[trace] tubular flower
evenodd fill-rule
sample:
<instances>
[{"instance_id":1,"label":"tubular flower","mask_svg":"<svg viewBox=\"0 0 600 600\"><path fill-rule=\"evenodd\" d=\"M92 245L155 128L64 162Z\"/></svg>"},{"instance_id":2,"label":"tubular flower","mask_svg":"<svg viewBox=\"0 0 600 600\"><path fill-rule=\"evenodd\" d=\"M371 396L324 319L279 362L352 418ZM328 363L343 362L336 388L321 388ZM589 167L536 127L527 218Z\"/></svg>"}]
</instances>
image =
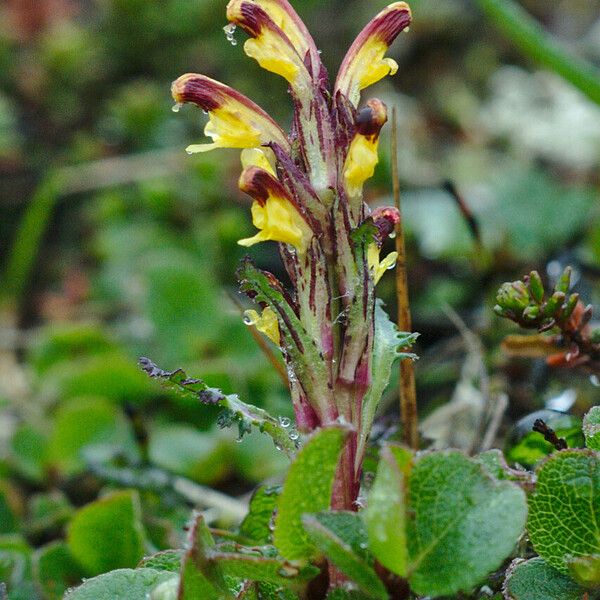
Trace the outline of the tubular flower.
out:
<instances>
[{"instance_id":1,"label":"tubular flower","mask_svg":"<svg viewBox=\"0 0 600 600\"><path fill-rule=\"evenodd\" d=\"M271 240L293 245L299 253L304 254L312 237L312 232L304 219L291 201L287 193L279 181L266 171L256 167L249 167L243 171L239 183L240 189L255 198L251 208L253 224L260 230L255 236L239 240L238 244L245 246L250 246L263 241Z\"/></svg>"},{"instance_id":2,"label":"tubular flower","mask_svg":"<svg viewBox=\"0 0 600 600\"><path fill-rule=\"evenodd\" d=\"M218 148L251 148L275 142L285 148L289 147L285 133L270 116L253 102L235 90L219 82L199 74L185 74L177 79L172 85L172 95L177 103L193 103L209 113L209 120L204 131L207 136L213 138L213 143L187 146L187 153L203 152Z\"/></svg>"},{"instance_id":3,"label":"tubular flower","mask_svg":"<svg viewBox=\"0 0 600 600\"><path fill-rule=\"evenodd\" d=\"M377 284L383 275L387 270L392 269L395 265L399 254L395 251L390 253L382 260L379 259L380 253L380 249L377 244L374 242L368 246L367 257L369 268L373 274L374 284Z\"/></svg>"},{"instance_id":4,"label":"tubular flower","mask_svg":"<svg viewBox=\"0 0 600 600\"><path fill-rule=\"evenodd\" d=\"M253 58L265 69L283 77L293 86L299 83L299 80L304 79L305 83L309 81L309 75L302 59L292 42L280 26L276 24L265 10L257 3L251 0L231 0L227 7L227 17L230 22L244 29L251 37L244 43L244 49L247 55Z\"/></svg>"},{"instance_id":5,"label":"tubular flower","mask_svg":"<svg viewBox=\"0 0 600 600\"><path fill-rule=\"evenodd\" d=\"M385 104L379 100L374 99L367 101L367 106L358 113L356 133L350 145L344 167L343 173L347 192L350 197L359 196L362 192L364 182L371 177L378 162L378 147L380 130L387 120L387 114Z\"/></svg>"},{"instance_id":6,"label":"tubular flower","mask_svg":"<svg viewBox=\"0 0 600 600\"><path fill-rule=\"evenodd\" d=\"M359 102L361 90L375 83L387 75L393 75L397 72L398 66L394 60L384 56L389 47L399 33L409 25L411 20L411 14L409 6L404 2L395 2L384 9L363 29L349 49L341 65L333 91L340 91L356 106Z\"/></svg>"},{"instance_id":7,"label":"tubular flower","mask_svg":"<svg viewBox=\"0 0 600 600\"><path fill-rule=\"evenodd\" d=\"M315 73L320 63L319 56L316 46L310 34L302 21L287 0L254 0L255 4L259 5L268 15L271 19L283 32L287 37L304 62L308 54Z\"/></svg>"},{"instance_id":8,"label":"tubular flower","mask_svg":"<svg viewBox=\"0 0 600 600\"><path fill-rule=\"evenodd\" d=\"M257 330L267 336L271 341L277 345L280 345L280 333L278 321L276 314L271 308L266 306L260 315L257 311L252 309L244 311L244 322L250 326L255 326Z\"/></svg>"}]
</instances>

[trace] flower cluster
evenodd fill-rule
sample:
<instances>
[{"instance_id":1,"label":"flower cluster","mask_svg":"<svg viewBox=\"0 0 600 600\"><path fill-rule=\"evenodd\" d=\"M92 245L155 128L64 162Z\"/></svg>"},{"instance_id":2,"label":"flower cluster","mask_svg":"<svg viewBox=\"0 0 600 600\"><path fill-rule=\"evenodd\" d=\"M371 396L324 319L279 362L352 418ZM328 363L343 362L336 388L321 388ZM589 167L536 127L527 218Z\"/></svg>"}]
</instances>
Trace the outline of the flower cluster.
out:
<instances>
[{"instance_id":1,"label":"flower cluster","mask_svg":"<svg viewBox=\"0 0 600 600\"><path fill-rule=\"evenodd\" d=\"M265 111L239 92L202 74L184 74L173 83L172 93L177 104L193 103L209 114L204 132L212 143L188 146L188 153L203 152L217 148L241 148L242 171L238 187L253 198L252 219L258 234L238 242L245 247L268 240L277 241L292 287L287 289L271 274L258 270L247 258L239 272L242 290L258 304L260 311L247 311L246 320L281 348L288 367L290 387L299 431L307 432L342 419L352 425L356 435L371 425L363 420L361 407L372 381L375 300L374 287L385 271L395 265L396 252L380 259L380 249L400 219L396 208L382 208L371 213L363 198L363 183L372 176L378 160L379 134L388 117L385 104L372 98L359 107L362 90L398 69L396 62L385 55L396 36L410 24L411 14L407 3L397 1L383 10L362 30L345 55L332 89L313 38L287 0L231 0L226 8L228 21L249 34L243 50L263 67L287 80L295 108L291 131L288 135ZM346 474L357 482L362 460L351 443L346 458Z\"/></svg>"}]
</instances>

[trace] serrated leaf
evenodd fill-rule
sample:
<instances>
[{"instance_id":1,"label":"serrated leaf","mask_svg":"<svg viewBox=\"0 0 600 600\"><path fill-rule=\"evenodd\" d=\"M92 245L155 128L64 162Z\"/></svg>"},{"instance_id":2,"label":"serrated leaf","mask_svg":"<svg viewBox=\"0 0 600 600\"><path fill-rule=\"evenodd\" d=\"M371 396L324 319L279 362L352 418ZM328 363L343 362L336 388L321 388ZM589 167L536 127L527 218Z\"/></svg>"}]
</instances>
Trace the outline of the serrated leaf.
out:
<instances>
[{"instance_id":1,"label":"serrated leaf","mask_svg":"<svg viewBox=\"0 0 600 600\"><path fill-rule=\"evenodd\" d=\"M173 574L169 572L150 569L118 569L93 578L88 580L78 587L70 591L64 596L64 600L113 600L117 599L138 600L147 600L149 595L154 588L164 581L173 578Z\"/></svg>"},{"instance_id":2,"label":"serrated leaf","mask_svg":"<svg viewBox=\"0 0 600 600\"><path fill-rule=\"evenodd\" d=\"M407 480L411 466L412 452L398 446L387 445L381 450L377 473L368 498L368 503L363 515L367 528L369 540L369 548L380 563L394 573L402 577L406 577L408 557L406 534L406 497L408 484Z\"/></svg>"},{"instance_id":3,"label":"serrated leaf","mask_svg":"<svg viewBox=\"0 0 600 600\"><path fill-rule=\"evenodd\" d=\"M368 551L368 537L366 528L363 521L358 513L347 511L324 511L314 515L321 525L322 525L332 532L351 548L353 552L370 564L371 566L374 560Z\"/></svg>"},{"instance_id":4,"label":"serrated leaf","mask_svg":"<svg viewBox=\"0 0 600 600\"><path fill-rule=\"evenodd\" d=\"M33 560L33 566L34 576L46 599L51 600L61 600L68 589L80 582L85 575L78 563L74 560L66 544L61 541L50 543L36 550Z\"/></svg>"},{"instance_id":5,"label":"serrated leaf","mask_svg":"<svg viewBox=\"0 0 600 600\"><path fill-rule=\"evenodd\" d=\"M292 464L288 473L277 505L278 509L274 533L274 543L283 557L290 560L299 559L309 559L317 554L316 548L311 542L301 523L302 514L319 512L328 508L330 504L334 478L340 453L348 432L340 427L332 427L318 431L308 439Z\"/></svg>"},{"instance_id":6,"label":"serrated leaf","mask_svg":"<svg viewBox=\"0 0 600 600\"><path fill-rule=\"evenodd\" d=\"M281 486L260 486L254 493L250 501L249 508L249 512L240 525L240 534L249 541L258 545L270 543L272 535L270 526L281 489Z\"/></svg>"},{"instance_id":7,"label":"serrated leaf","mask_svg":"<svg viewBox=\"0 0 600 600\"><path fill-rule=\"evenodd\" d=\"M251 430L253 426L270 436L277 447L291 457L296 453L296 443L290 439L288 430L282 427L278 420L262 409L243 402L235 394L225 395L218 389L210 387L200 379L190 378L181 368L174 371L166 371L160 368L147 358L143 357L139 359L140 367L151 377L157 379L194 401L218 406L224 409L219 416L219 425L224 426L238 425L240 437Z\"/></svg>"},{"instance_id":8,"label":"serrated leaf","mask_svg":"<svg viewBox=\"0 0 600 600\"><path fill-rule=\"evenodd\" d=\"M174 572L178 572L180 571L183 554L183 550L167 549L143 558L138 565L137 568L149 568L157 570L162 570Z\"/></svg>"},{"instance_id":9,"label":"serrated leaf","mask_svg":"<svg viewBox=\"0 0 600 600\"><path fill-rule=\"evenodd\" d=\"M116 569L135 566L144 554L144 538L138 494L134 491L121 491L106 496L81 508L74 516L68 527L67 534L67 543L71 554L90 576Z\"/></svg>"},{"instance_id":10,"label":"serrated leaf","mask_svg":"<svg viewBox=\"0 0 600 600\"><path fill-rule=\"evenodd\" d=\"M410 477L407 532L409 556L408 579L414 592L425 595L447 595L470 590L501 564L513 549L525 525L527 509L524 491L511 482L493 480L477 462L468 458L458 451L444 451L424 455L415 462Z\"/></svg>"},{"instance_id":11,"label":"serrated leaf","mask_svg":"<svg viewBox=\"0 0 600 600\"><path fill-rule=\"evenodd\" d=\"M574 557L596 554L600 554L600 459L597 453L590 450L564 450L553 455L542 464L537 471L537 481L534 493L529 496L529 509L528 530L531 541L537 553L549 564L566 575L569 571L568 561Z\"/></svg>"},{"instance_id":12,"label":"serrated leaf","mask_svg":"<svg viewBox=\"0 0 600 600\"><path fill-rule=\"evenodd\" d=\"M360 457L364 451L378 405L390 379L392 366L397 359L416 359L416 355L401 351L411 347L419 334L400 332L397 327L391 320L383 308L383 303L378 299L375 308L375 321L374 340L371 371L372 375L372 382L362 404L361 413L361 428L357 453Z\"/></svg>"},{"instance_id":13,"label":"serrated leaf","mask_svg":"<svg viewBox=\"0 0 600 600\"><path fill-rule=\"evenodd\" d=\"M373 569L364 559L354 552L352 548L330 529L320 522L318 515L304 515L302 521L305 529L309 535L310 539L321 552L326 556L329 561L358 586L360 590L370 598L378 600L387 600L388 595L385 587Z\"/></svg>"},{"instance_id":14,"label":"serrated leaf","mask_svg":"<svg viewBox=\"0 0 600 600\"><path fill-rule=\"evenodd\" d=\"M526 561L518 559L512 563L507 573L504 585L505 599L510 600L583 600L585 590L569 577L563 574L549 565L541 557L537 557ZM588 599L593 600L593 596Z\"/></svg>"},{"instance_id":15,"label":"serrated leaf","mask_svg":"<svg viewBox=\"0 0 600 600\"><path fill-rule=\"evenodd\" d=\"M585 416L583 422L583 431L586 442L586 446L590 449L597 451L600 451L600 406L593 406Z\"/></svg>"}]
</instances>

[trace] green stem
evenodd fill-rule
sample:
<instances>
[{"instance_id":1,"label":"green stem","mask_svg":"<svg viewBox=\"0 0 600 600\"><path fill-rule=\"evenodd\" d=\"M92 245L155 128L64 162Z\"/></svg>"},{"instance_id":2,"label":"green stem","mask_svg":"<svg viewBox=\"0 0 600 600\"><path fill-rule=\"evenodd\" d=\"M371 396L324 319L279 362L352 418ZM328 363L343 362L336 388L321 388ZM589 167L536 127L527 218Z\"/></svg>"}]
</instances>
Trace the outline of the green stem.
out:
<instances>
[{"instance_id":1,"label":"green stem","mask_svg":"<svg viewBox=\"0 0 600 600\"><path fill-rule=\"evenodd\" d=\"M550 69L564 78L586 95L591 100L600 106L600 70L584 59L575 56L562 46L559 41L548 33L520 6L512 0L474 0L493 23L527 56L545 67Z\"/></svg>"},{"instance_id":2,"label":"green stem","mask_svg":"<svg viewBox=\"0 0 600 600\"><path fill-rule=\"evenodd\" d=\"M61 190L61 178L52 174L46 177L38 187L30 201L19 227L7 260L2 293L2 302L16 306L22 298L34 267L42 239L45 233Z\"/></svg>"}]
</instances>

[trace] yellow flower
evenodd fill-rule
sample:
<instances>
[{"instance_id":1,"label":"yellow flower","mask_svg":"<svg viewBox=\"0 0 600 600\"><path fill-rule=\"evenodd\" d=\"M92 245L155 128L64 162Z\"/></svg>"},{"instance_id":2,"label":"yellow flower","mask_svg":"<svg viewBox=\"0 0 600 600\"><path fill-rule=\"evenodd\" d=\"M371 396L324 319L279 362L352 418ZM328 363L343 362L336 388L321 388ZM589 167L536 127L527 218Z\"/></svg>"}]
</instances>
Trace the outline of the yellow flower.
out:
<instances>
[{"instance_id":1,"label":"yellow flower","mask_svg":"<svg viewBox=\"0 0 600 600\"><path fill-rule=\"evenodd\" d=\"M404 2L395 2L384 9L367 25L357 37L347 53L340 67L334 89L342 92L356 107L360 98L360 91L378 81L387 75L392 75L397 72L398 66L394 60L384 56L389 47L398 34L410 24L411 18L410 7Z\"/></svg>"},{"instance_id":2,"label":"yellow flower","mask_svg":"<svg viewBox=\"0 0 600 600\"><path fill-rule=\"evenodd\" d=\"M288 150L289 144L284 132L268 114L241 93L219 82L199 74L186 74L177 79L172 86L172 97L179 103L193 103L209 113L209 120L204 131L207 136L212 138L213 143L187 146L187 153L203 152L218 148L254 148L274 142Z\"/></svg>"},{"instance_id":3,"label":"yellow flower","mask_svg":"<svg viewBox=\"0 0 600 600\"><path fill-rule=\"evenodd\" d=\"M303 61L294 44L279 24L275 23L266 10L258 3L251 0L231 0L227 7L227 17L230 22L244 29L252 37L244 43L244 49L247 55L253 58L265 69L284 77L290 84L295 85L304 77L305 82L310 78ZM291 22L289 26L285 25L289 19L288 15L283 15L281 6L275 6L275 15L292 36L298 44L299 31ZM274 3L268 3L271 9Z\"/></svg>"},{"instance_id":4,"label":"yellow flower","mask_svg":"<svg viewBox=\"0 0 600 600\"><path fill-rule=\"evenodd\" d=\"M250 309L244 312L244 322L250 326L255 326L257 330L265 335L278 346L280 345L280 331L277 316L271 308L267 306L263 310L261 315L255 310Z\"/></svg>"},{"instance_id":5,"label":"yellow flower","mask_svg":"<svg viewBox=\"0 0 600 600\"><path fill-rule=\"evenodd\" d=\"M247 148L242 150L241 155L241 161L243 169L253 166L259 167L274 176L276 175L273 165L275 161L273 153L269 148Z\"/></svg>"},{"instance_id":6,"label":"yellow flower","mask_svg":"<svg viewBox=\"0 0 600 600\"><path fill-rule=\"evenodd\" d=\"M239 183L240 189L255 198L251 208L253 224L260 230L255 236L239 240L238 244L245 246L250 246L263 241L272 240L292 245L301 253L305 252L312 236L312 232L305 220L291 201L287 193L279 181L266 171L256 167L249 167L242 172Z\"/></svg>"},{"instance_id":7,"label":"yellow flower","mask_svg":"<svg viewBox=\"0 0 600 600\"><path fill-rule=\"evenodd\" d=\"M379 133L387 118L386 108L383 102L376 99L370 99L365 107L359 113L357 119L357 131L350 145L343 172L347 193L352 198L361 195L364 182L372 176L378 161L378 153Z\"/></svg>"},{"instance_id":8,"label":"yellow flower","mask_svg":"<svg viewBox=\"0 0 600 600\"><path fill-rule=\"evenodd\" d=\"M394 251L387 255L381 262L379 258L380 253L380 249L375 241L368 246L367 257L369 267L373 274L374 284L377 284L385 272L395 266L398 257L398 253Z\"/></svg>"}]
</instances>

